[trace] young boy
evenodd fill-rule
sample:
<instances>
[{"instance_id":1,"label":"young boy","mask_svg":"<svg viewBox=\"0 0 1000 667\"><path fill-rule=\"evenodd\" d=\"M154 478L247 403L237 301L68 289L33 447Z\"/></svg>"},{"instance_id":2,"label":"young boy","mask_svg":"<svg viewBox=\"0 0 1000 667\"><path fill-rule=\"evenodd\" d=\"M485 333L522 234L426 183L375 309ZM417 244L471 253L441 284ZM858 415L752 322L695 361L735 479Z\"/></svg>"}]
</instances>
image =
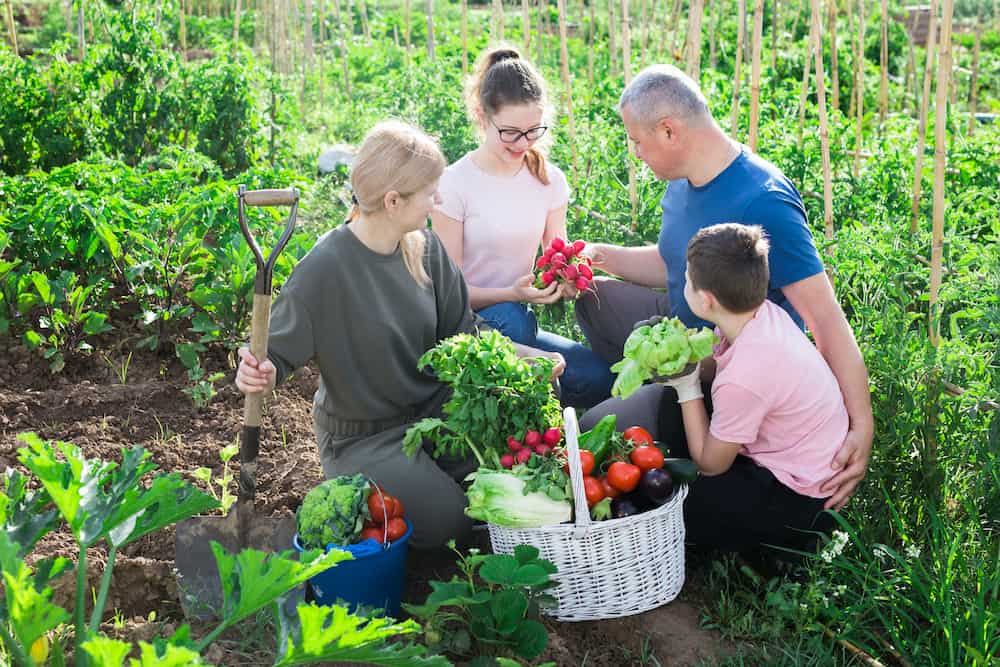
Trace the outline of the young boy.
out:
<instances>
[{"instance_id":1,"label":"young boy","mask_svg":"<svg viewBox=\"0 0 1000 667\"><path fill-rule=\"evenodd\" d=\"M688 244L685 298L694 315L714 323L721 341L713 351L717 369L711 392L713 414L709 422L697 371L666 383L676 389L682 413L688 449L702 474L692 486L684 507L688 541L700 546L742 551L768 544L805 550L813 543L814 531L830 531L832 520L823 510L825 499L818 488L829 477L830 465L848 430L848 416L837 380L818 351L782 308L766 299L769 278L768 243L760 226L721 224L702 229Z\"/></svg>"}]
</instances>

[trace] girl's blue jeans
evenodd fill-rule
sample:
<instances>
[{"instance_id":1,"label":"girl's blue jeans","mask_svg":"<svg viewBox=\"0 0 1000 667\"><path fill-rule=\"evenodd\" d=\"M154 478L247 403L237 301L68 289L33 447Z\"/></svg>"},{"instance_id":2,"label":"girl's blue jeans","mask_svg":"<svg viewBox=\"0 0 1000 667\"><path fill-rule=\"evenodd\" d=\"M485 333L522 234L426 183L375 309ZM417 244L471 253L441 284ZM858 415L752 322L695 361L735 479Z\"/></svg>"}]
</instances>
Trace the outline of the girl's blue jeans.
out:
<instances>
[{"instance_id":1,"label":"girl's blue jeans","mask_svg":"<svg viewBox=\"0 0 1000 667\"><path fill-rule=\"evenodd\" d=\"M609 365L591 349L579 343L553 333L539 329L535 315L525 303L503 302L476 311L491 327L518 343L546 351L560 353L566 361L566 368L559 380L562 392L561 401L563 405L581 408L589 408L609 397L614 378Z\"/></svg>"}]
</instances>

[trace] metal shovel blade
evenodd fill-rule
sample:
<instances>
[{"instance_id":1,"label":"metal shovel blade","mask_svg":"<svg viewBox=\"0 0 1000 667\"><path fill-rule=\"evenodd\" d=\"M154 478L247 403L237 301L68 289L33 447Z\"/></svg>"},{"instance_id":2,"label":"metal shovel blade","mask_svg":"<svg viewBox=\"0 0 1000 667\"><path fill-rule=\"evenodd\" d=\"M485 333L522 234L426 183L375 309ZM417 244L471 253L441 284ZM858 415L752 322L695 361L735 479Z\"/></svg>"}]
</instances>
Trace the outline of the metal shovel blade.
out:
<instances>
[{"instance_id":1,"label":"metal shovel blade","mask_svg":"<svg viewBox=\"0 0 1000 667\"><path fill-rule=\"evenodd\" d=\"M239 511L253 512L253 505L244 505L241 509L238 502L226 517L194 517L176 524L175 563L179 597L185 616L199 619L218 618L222 605L222 586L215 557L210 542L218 542L227 552L235 554L245 547L266 552L290 551L296 529L294 517L267 517L253 516L246 524L245 540L240 540Z\"/></svg>"}]
</instances>

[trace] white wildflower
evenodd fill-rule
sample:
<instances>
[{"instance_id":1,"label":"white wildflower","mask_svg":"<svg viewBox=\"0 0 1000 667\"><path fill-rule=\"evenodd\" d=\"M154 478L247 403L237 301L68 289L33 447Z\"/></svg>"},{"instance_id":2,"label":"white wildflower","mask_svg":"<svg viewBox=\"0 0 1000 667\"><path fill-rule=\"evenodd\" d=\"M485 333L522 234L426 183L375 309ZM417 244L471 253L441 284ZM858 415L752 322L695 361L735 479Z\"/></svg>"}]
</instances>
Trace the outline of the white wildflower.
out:
<instances>
[{"instance_id":1,"label":"white wildflower","mask_svg":"<svg viewBox=\"0 0 1000 667\"><path fill-rule=\"evenodd\" d=\"M920 557L921 551L919 546L912 544L906 546L905 551L907 557L911 559L917 559Z\"/></svg>"},{"instance_id":2,"label":"white wildflower","mask_svg":"<svg viewBox=\"0 0 1000 667\"><path fill-rule=\"evenodd\" d=\"M837 530L833 532L832 538L825 546L819 555L825 563L830 563L838 556L842 553L848 541L848 536L846 532Z\"/></svg>"}]
</instances>

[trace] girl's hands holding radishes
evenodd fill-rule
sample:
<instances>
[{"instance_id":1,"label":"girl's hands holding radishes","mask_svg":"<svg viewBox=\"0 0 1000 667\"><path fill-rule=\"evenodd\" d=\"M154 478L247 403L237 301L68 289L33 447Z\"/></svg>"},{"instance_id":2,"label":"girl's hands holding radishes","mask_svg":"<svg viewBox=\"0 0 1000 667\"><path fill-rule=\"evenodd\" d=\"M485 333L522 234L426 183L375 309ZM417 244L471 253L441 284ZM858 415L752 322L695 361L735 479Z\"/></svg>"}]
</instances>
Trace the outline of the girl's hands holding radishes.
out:
<instances>
[{"instance_id":1,"label":"girl's hands holding radishes","mask_svg":"<svg viewBox=\"0 0 1000 667\"><path fill-rule=\"evenodd\" d=\"M563 297L558 284L554 282L543 288L537 288L534 286L535 276L530 273L523 276L512 286L515 296L513 301L525 303L540 304L552 304L559 300Z\"/></svg>"}]
</instances>

